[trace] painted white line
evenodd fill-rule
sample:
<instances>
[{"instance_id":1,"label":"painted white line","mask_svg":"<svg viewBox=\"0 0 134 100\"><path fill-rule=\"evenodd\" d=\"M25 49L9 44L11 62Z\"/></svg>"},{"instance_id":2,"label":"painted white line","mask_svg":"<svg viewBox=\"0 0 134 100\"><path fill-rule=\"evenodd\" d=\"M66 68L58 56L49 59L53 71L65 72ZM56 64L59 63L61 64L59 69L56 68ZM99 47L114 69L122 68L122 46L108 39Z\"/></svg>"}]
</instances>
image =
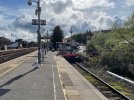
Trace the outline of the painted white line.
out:
<instances>
[{"instance_id":1,"label":"painted white line","mask_svg":"<svg viewBox=\"0 0 134 100\"><path fill-rule=\"evenodd\" d=\"M55 79L54 68L53 70L54 66L52 64L52 73L53 79L53 83L54 95L54 100L56 100L56 88L55 83Z\"/></svg>"}]
</instances>

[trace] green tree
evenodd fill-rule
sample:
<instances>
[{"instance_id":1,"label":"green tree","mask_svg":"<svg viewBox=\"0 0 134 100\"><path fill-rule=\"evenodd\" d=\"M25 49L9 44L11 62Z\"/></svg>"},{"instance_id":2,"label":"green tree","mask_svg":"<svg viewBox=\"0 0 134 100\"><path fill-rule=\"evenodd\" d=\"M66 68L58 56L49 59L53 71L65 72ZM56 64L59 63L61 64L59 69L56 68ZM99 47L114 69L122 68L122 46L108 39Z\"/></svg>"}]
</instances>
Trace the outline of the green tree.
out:
<instances>
[{"instance_id":1,"label":"green tree","mask_svg":"<svg viewBox=\"0 0 134 100\"><path fill-rule=\"evenodd\" d=\"M128 43L133 46L134 46L134 30L132 29L127 29L129 28L125 29L127 28L121 28L116 30L115 29L115 33L118 38L118 40L119 38L121 42L124 43Z\"/></svg>"},{"instance_id":2,"label":"green tree","mask_svg":"<svg viewBox=\"0 0 134 100\"><path fill-rule=\"evenodd\" d=\"M93 33L89 30L85 33L84 33L86 37L87 40L91 40L91 39L93 35Z\"/></svg>"},{"instance_id":3,"label":"green tree","mask_svg":"<svg viewBox=\"0 0 134 100\"><path fill-rule=\"evenodd\" d=\"M56 26L53 31L52 36L52 40L51 40L53 44L53 46L56 50L56 42L62 42L62 41L64 37L62 29L61 30L60 26Z\"/></svg>"},{"instance_id":4,"label":"green tree","mask_svg":"<svg viewBox=\"0 0 134 100\"><path fill-rule=\"evenodd\" d=\"M23 40L24 39L18 39L14 41L17 42L21 43Z\"/></svg>"},{"instance_id":5,"label":"green tree","mask_svg":"<svg viewBox=\"0 0 134 100\"><path fill-rule=\"evenodd\" d=\"M130 17L129 17L127 22L125 24L126 27L131 29L134 30L134 11Z\"/></svg>"},{"instance_id":6,"label":"green tree","mask_svg":"<svg viewBox=\"0 0 134 100\"><path fill-rule=\"evenodd\" d=\"M87 40L90 40L93 35L94 34L90 31L85 32L87 33L81 33L75 34L71 36L71 39L75 40L77 42L81 43L86 44Z\"/></svg>"},{"instance_id":7,"label":"green tree","mask_svg":"<svg viewBox=\"0 0 134 100\"><path fill-rule=\"evenodd\" d=\"M85 40L83 34L81 33L77 33L79 34L75 34L71 36L71 39L76 41L77 42L82 43L86 42L83 40Z\"/></svg>"}]
</instances>

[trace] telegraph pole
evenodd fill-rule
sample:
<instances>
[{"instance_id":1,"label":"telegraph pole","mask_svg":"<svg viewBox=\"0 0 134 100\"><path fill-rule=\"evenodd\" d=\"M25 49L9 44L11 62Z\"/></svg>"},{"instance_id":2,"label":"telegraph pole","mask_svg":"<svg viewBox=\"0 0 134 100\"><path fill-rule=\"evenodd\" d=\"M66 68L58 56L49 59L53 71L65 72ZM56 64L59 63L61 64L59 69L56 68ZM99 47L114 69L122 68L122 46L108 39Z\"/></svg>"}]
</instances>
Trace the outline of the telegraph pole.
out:
<instances>
[{"instance_id":1,"label":"telegraph pole","mask_svg":"<svg viewBox=\"0 0 134 100\"><path fill-rule=\"evenodd\" d=\"M38 47L38 66L36 67L40 67L41 65L41 39L40 26L42 25L46 25L46 20L41 20L40 17L41 13L40 0L37 0L37 3L36 1L28 0L28 5L32 5L32 2L36 2L37 4L37 9L35 11L35 15L39 16L38 17L38 19L32 19L32 25L38 25L38 29L37 31L38 37L37 35Z\"/></svg>"},{"instance_id":2,"label":"telegraph pole","mask_svg":"<svg viewBox=\"0 0 134 100\"><path fill-rule=\"evenodd\" d=\"M46 48L48 53L48 29L47 31L46 37L47 39L47 47Z\"/></svg>"},{"instance_id":3,"label":"telegraph pole","mask_svg":"<svg viewBox=\"0 0 134 100\"><path fill-rule=\"evenodd\" d=\"M39 66L37 67L40 67L41 63L41 40L40 27L40 19L41 9L40 4L40 0L38 0L37 2L37 6L38 20L38 24L39 22L38 27L37 33L38 35L37 39L38 41L38 62Z\"/></svg>"},{"instance_id":4,"label":"telegraph pole","mask_svg":"<svg viewBox=\"0 0 134 100\"><path fill-rule=\"evenodd\" d=\"M12 42L12 36L13 34L11 32L11 44Z\"/></svg>"}]
</instances>

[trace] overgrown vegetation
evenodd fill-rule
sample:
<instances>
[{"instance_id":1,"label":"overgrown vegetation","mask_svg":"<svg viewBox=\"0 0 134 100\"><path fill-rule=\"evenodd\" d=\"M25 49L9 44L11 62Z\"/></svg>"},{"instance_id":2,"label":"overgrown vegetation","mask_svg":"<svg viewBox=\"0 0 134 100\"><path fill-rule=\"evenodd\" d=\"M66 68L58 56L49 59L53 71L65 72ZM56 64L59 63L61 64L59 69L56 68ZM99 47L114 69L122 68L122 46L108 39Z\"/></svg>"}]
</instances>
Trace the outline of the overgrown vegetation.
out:
<instances>
[{"instance_id":1,"label":"overgrown vegetation","mask_svg":"<svg viewBox=\"0 0 134 100\"><path fill-rule=\"evenodd\" d=\"M95 34L87 43L87 49L86 51L89 56L89 65L92 66L96 67L103 66L107 66L111 71L121 75L128 76L134 79L134 12L129 18L127 22L124 25L124 27L115 27L110 31L112 32L104 33L103 32L101 33Z\"/></svg>"}]
</instances>

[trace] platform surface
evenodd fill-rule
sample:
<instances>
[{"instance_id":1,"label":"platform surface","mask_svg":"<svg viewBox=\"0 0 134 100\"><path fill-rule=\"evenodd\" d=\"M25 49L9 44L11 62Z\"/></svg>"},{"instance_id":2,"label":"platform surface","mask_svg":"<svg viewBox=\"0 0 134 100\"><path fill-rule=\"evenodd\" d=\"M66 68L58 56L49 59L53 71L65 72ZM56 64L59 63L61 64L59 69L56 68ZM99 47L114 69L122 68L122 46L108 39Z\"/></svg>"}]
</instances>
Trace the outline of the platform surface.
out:
<instances>
[{"instance_id":1,"label":"platform surface","mask_svg":"<svg viewBox=\"0 0 134 100\"><path fill-rule=\"evenodd\" d=\"M102 95L104 94L102 94L90 83L74 68L73 67L70 63L69 63L61 56L55 56L56 61L59 72L61 77L60 77L64 91L65 94L67 99L70 100L108 100L107 98Z\"/></svg>"},{"instance_id":2,"label":"platform surface","mask_svg":"<svg viewBox=\"0 0 134 100\"><path fill-rule=\"evenodd\" d=\"M43 63L42 64L41 68L35 70L35 66L37 61L37 52L34 52L15 59L2 64L0 64L0 100L108 100L94 87L72 66L62 57L61 56L57 56L52 52L48 52L48 54L43 58L45 59Z\"/></svg>"},{"instance_id":3,"label":"platform surface","mask_svg":"<svg viewBox=\"0 0 134 100\"><path fill-rule=\"evenodd\" d=\"M36 70L34 65L37 60L36 51L35 54L32 54L27 55L24 57L20 57L18 61L17 59L15 60L9 61L8 63L0 64L1 67L6 67L6 65L11 67L10 64L11 63L13 67L14 68L13 63L13 61L15 66L18 66L14 69L0 77L0 100L64 100L64 96L59 78L59 75L56 67L55 64L54 58L52 53L47 54L44 62L43 63L42 67ZM27 59L28 58L30 59Z\"/></svg>"}]
</instances>

